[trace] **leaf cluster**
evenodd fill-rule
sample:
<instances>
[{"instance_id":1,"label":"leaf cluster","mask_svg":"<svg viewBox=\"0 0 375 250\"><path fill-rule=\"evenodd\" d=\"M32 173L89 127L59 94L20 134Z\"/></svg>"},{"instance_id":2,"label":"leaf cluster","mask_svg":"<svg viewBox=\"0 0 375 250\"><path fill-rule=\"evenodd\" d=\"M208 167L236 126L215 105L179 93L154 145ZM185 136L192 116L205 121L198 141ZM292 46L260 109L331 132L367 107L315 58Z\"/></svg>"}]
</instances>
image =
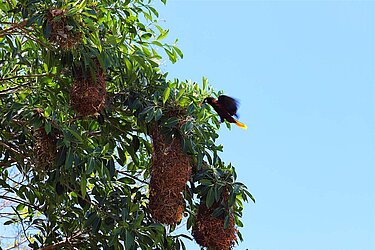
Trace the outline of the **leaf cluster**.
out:
<instances>
[{"instance_id":1,"label":"leaf cluster","mask_svg":"<svg viewBox=\"0 0 375 250\"><path fill-rule=\"evenodd\" d=\"M253 198L242 183L236 182L234 167L223 163L219 156L224 146L216 144L220 123L216 115L201 103L204 97L216 94L204 77L202 85L189 81L169 80L159 67L164 54L172 63L183 56L178 46L162 43L169 32L158 25L158 11L151 5L151 1L133 0L115 1L111 0L99 1L11 0L0 2L0 186L0 199L13 202L15 208L12 216L8 216L4 225L23 224L29 247L37 249L49 246L55 249L68 249L74 247L81 249L185 249L182 239L190 236L174 234L175 227L155 223L148 212L150 168L153 149L149 131L155 126L159 126L165 138L170 140L175 136L181 136L184 152L193 158L194 173L184 195L186 201L187 229L191 228L200 199L204 199L208 208L216 202L223 204L214 216L233 211L237 227L241 226L242 202ZM70 105L70 89L75 77L94 76L98 63L105 73L107 96L105 109L91 116L82 117L74 113ZM56 144L55 160L44 169L37 168L35 145L38 139L35 132L39 129L43 129L49 140ZM51 21L55 22L64 21L63 31L78 34L80 39L74 47L67 48L50 39L53 32ZM64 15L48 16L51 10L60 13ZM229 200L223 200L223 192L228 192ZM60 33L62 41L68 33ZM14 178L12 173L17 173L18 179Z\"/></svg>"}]
</instances>

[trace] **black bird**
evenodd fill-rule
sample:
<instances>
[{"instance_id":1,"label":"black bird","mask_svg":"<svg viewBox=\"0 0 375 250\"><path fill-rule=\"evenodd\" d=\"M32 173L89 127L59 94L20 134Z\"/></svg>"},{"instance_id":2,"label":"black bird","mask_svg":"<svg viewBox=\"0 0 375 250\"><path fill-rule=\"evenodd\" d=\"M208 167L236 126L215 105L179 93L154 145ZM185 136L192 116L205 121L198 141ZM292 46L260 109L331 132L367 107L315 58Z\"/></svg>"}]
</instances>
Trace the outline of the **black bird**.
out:
<instances>
[{"instance_id":1,"label":"black bird","mask_svg":"<svg viewBox=\"0 0 375 250\"><path fill-rule=\"evenodd\" d=\"M212 97L206 97L203 102L203 103L207 103L211 105L213 107L220 117L222 123L225 120L231 123L233 123L240 127L244 129L248 129L246 125L233 118L233 116L238 117L237 112L238 107L238 103L235 99L225 95L221 95L216 99Z\"/></svg>"}]
</instances>

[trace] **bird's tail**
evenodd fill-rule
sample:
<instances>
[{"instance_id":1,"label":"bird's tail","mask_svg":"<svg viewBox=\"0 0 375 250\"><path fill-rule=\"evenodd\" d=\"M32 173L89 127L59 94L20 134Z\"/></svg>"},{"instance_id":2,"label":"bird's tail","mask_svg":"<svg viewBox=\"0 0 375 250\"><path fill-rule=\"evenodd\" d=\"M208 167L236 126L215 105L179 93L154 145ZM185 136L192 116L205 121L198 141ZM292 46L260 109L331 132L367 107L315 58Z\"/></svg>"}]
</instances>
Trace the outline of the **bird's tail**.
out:
<instances>
[{"instance_id":1,"label":"bird's tail","mask_svg":"<svg viewBox=\"0 0 375 250\"><path fill-rule=\"evenodd\" d=\"M247 126L243 123L242 123L237 120L235 120L235 124L241 128L243 129L247 129Z\"/></svg>"}]
</instances>

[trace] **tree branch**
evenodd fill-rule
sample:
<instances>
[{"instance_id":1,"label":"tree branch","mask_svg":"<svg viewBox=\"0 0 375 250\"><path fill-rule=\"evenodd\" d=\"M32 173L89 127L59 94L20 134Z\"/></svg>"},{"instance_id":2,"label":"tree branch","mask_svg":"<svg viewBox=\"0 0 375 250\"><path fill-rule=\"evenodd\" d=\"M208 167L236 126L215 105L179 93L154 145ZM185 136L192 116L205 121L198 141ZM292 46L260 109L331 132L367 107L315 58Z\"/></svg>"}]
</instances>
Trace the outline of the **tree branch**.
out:
<instances>
[{"instance_id":1,"label":"tree branch","mask_svg":"<svg viewBox=\"0 0 375 250\"><path fill-rule=\"evenodd\" d=\"M55 76L55 74L47 73L49 74L46 73L42 74L38 74L22 75L18 75L4 78L0 78L0 82L9 80L17 78L32 78L36 77L51 76Z\"/></svg>"},{"instance_id":2,"label":"tree branch","mask_svg":"<svg viewBox=\"0 0 375 250\"><path fill-rule=\"evenodd\" d=\"M7 249L7 250L16 249L16 248L19 249L19 247L23 244L27 242L27 241L25 238L24 240L19 242L13 246L8 248ZM14 236L13 238L15 238Z\"/></svg>"},{"instance_id":3,"label":"tree branch","mask_svg":"<svg viewBox=\"0 0 375 250\"><path fill-rule=\"evenodd\" d=\"M78 245L83 242L80 241L82 240L75 241L73 241L83 233L84 232L79 232L69 237L65 238L65 240L63 240L48 246L40 248L39 250L52 250L59 249L64 246L71 245L71 246Z\"/></svg>"},{"instance_id":4,"label":"tree branch","mask_svg":"<svg viewBox=\"0 0 375 250\"><path fill-rule=\"evenodd\" d=\"M1 145L12 152L18 155L22 158L24 159L28 157L27 156L21 153L15 149L4 142L2 141L0 141L0 145Z\"/></svg>"},{"instance_id":5,"label":"tree branch","mask_svg":"<svg viewBox=\"0 0 375 250\"><path fill-rule=\"evenodd\" d=\"M134 179L142 183L149 185L149 183L143 180L138 178L133 175L126 173L125 171L117 170L119 173Z\"/></svg>"},{"instance_id":6,"label":"tree branch","mask_svg":"<svg viewBox=\"0 0 375 250\"><path fill-rule=\"evenodd\" d=\"M18 89L23 87L26 86L30 85L30 82L26 82L28 83L18 85L18 86L8 88L8 89L1 90L0 93L1 94L9 94L14 92L18 90Z\"/></svg>"},{"instance_id":7,"label":"tree branch","mask_svg":"<svg viewBox=\"0 0 375 250\"><path fill-rule=\"evenodd\" d=\"M1 23L8 24L12 24L12 26L6 29L2 30L0 30L0 37L7 35L9 32L13 32L11 31L18 28L21 28L25 26L27 22L27 20L23 20L23 21L19 23L3 22Z\"/></svg>"},{"instance_id":8,"label":"tree branch","mask_svg":"<svg viewBox=\"0 0 375 250\"><path fill-rule=\"evenodd\" d=\"M10 201L21 204L25 204L25 205L33 208L34 209L38 211L43 211L40 207L23 200L17 199L17 198L4 195L0 195L0 199L4 199Z\"/></svg>"},{"instance_id":9,"label":"tree branch","mask_svg":"<svg viewBox=\"0 0 375 250\"><path fill-rule=\"evenodd\" d=\"M35 42L40 44L41 45L46 48L49 48L52 47L47 44L34 37L33 37L26 33L20 33L20 35L22 35ZM24 30L25 32L25 29L21 29Z\"/></svg>"},{"instance_id":10,"label":"tree branch","mask_svg":"<svg viewBox=\"0 0 375 250\"><path fill-rule=\"evenodd\" d=\"M12 208L17 215L20 220L20 221L24 235L27 240L31 245L32 243L28 237L26 231L25 227L24 226L23 220L17 210L13 207Z\"/></svg>"}]
</instances>

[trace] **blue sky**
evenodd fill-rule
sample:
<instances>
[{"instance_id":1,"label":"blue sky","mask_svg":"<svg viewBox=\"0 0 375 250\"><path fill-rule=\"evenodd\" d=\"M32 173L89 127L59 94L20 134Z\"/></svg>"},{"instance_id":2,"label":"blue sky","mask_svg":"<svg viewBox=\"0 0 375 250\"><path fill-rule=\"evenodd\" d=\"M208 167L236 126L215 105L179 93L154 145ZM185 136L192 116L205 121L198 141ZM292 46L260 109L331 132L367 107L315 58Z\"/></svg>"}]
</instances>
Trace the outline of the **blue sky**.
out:
<instances>
[{"instance_id":1,"label":"blue sky","mask_svg":"<svg viewBox=\"0 0 375 250\"><path fill-rule=\"evenodd\" d=\"M224 125L220 131L220 143L224 144L223 160L235 164L238 174L238 179L246 184L257 200L256 204L246 204L243 233L245 240L237 249L375 249L375 198L374 173L375 161L374 104L375 62L375 2L370 1L193 1L169 0L166 7L160 7L160 18L166 21L163 26L170 29L169 39L179 38L179 45L184 53L184 59L173 65L167 63L163 66L171 78L190 79L200 82L205 75L215 88L241 100L240 120L248 125L247 132L234 126L230 132ZM188 250L200 249L193 244L189 244Z\"/></svg>"}]
</instances>

